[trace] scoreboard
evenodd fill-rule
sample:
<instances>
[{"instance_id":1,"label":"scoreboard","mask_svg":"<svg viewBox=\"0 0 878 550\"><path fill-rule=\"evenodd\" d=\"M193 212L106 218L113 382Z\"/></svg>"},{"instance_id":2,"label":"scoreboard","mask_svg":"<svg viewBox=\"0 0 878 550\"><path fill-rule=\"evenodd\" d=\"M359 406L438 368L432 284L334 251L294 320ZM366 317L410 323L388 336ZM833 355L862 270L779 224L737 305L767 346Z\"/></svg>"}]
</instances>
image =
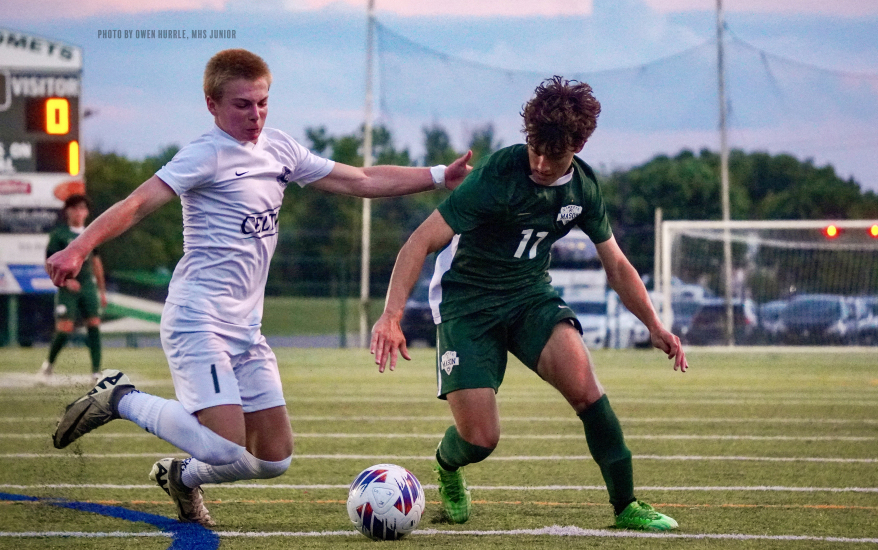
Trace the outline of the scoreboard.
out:
<instances>
[{"instance_id":1,"label":"scoreboard","mask_svg":"<svg viewBox=\"0 0 878 550\"><path fill-rule=\"evenodd\" d=\"M0 27L0 294L11 294L55 291L43 270L48 233L57 221L59 211L68 195L85 192L83 173L83 155L80 145L82 49L56 40Z\"/></svg>"}]
</instances>

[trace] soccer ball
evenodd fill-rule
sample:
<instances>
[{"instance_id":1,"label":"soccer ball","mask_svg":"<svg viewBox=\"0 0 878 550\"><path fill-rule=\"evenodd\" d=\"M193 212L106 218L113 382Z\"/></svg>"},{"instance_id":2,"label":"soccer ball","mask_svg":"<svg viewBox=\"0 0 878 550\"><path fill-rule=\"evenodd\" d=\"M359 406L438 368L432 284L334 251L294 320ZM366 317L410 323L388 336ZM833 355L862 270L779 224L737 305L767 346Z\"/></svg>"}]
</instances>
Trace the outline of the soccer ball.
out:
<instances>
[{"instance_id":1,"label":"soccer ball","mask_svg":"<svg viewBox=\"0 0 878 550\"><path fill-rule=\"evenodd\" d=\"M347 503L347 508L350 519L361 533L374 540L397 540L410 533L417 528L425 508L425 500L422 488L417 478L405 468L391 464L379 464L366 469L357 476L350 487Z\"/></svg>"}]
</instances>

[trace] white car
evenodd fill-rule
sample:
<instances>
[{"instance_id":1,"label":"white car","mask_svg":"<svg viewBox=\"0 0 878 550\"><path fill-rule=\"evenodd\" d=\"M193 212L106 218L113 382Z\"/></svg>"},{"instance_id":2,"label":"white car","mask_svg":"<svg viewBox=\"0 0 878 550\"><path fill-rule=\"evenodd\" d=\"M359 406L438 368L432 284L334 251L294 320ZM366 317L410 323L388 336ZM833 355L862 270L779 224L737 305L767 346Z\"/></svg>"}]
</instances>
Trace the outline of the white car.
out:
<instances>
[{"instance_id":1,"label":"white car","mask_svg":"<svg viewBox=\"0 0 878 550\"><path fill-rule=\"evenodd\" d=\"M601 349L608 345L609 330L607 313L608 309L607 295L602 292L591 297L582 296L567 301L568 305L576 315L583 332L583 340L589 349Z\"/></svg>"}]
</instances>

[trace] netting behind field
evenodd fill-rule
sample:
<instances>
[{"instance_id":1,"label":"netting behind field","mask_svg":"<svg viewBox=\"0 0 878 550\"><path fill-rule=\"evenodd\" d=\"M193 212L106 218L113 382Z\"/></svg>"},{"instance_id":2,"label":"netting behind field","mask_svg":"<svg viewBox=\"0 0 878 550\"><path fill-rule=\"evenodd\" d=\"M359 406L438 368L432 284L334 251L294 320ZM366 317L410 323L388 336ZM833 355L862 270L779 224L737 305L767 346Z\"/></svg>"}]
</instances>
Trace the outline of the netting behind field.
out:
<instances>
[{"instance_id":1,"label":"netting behind field","mask_svg":"<svg viewBox=\"0 0 878 550\"><path fill-rule=\"evenodd\" d=\"M507 70L442 54L411 41L379 25L380 111L387 125L405 135L411 134L409 126L419 127L435 122L441 123L454 135L463 136L472 128L492 124L502 136L516 135L521 125L519 113L541 81L558 73L547 67L545 71ZM654 110L661 105L662 127L684 124L688 127L712 128L716 126L716 104L715 49L708 43L669 59L632 69L595 72L564 72L561 76L590 83L602 104L600 126L634 129L656 129ZM669 85L676 77L672 75L673 67L689 67L685 81L686 97L675 96ZM625 87L624 99L616 91Z\"/></svg>"},{"instance_id":2,"label":"netting behind field","mask_svg":"<svg viewBox=\"0 0 878 550\"><path fill-rule=\"evenodd\" d=\"M798 343L878 345L878 240L868 222L845 222L829 237L824 226L804 227L801 221L798 227L766 227L772 222L755 222L751 228L741 221L726 233L719 222L670 222L670 230L664 233L666 251L670 250L662 289L668 289L666 301L674 315L673 324L689 343L709 345L728 343L724 244L727 238L730 244L732 269L731 288L734 322L734 344Z\"/></svg>"},{"instance_id":3,"label":"netting behind field","mask_svg":"<svg viewBox=\"0 0 878 550\"><path fill-rule=\"evenodd\" d=\"M564 71L548 66L537 71L505 69L444 54L392 31L377 23L379 119L408 147L422 143L421 128L438 122L462 148L473 129L491 124L506 145L521 141L519 113L539 82L556 74L590 83L603 107L598 130L625 136L635 134L660 136L666 133L689 134L696 142L678 145L695 149L705 146L704 135L711 141L718 125L717 52L715 39L707 41L680 53L635 67L596 71ZM747 149L765 148L766 143L745 143L758 135L767 135L780 128L801 130L796 135L797 144L817 143L827 135L814 135L814 128L830 127L840 134L832 146L863 148L863 137L875 144L874 126L867 121L878 121L878 75L825 70L770 54L730 35L726 45L727 89L731 146ZM850 128L842 130L841 121L856 125L869 135L851 135ZM624 156L624 137L608 143ZM655 151L678 144L655 142Z\"/></svg>"},{"instance_id":4,"label":"netting behind field","mask_svg":"<svg viewBox=\"0 0 878 550\"><path fill-rule=\"evenodd\" d=\"M825 236L822 229L736 229L730 233L733 273L732 295L736 298L747 298L762 302L787 298L798 293L828 293L852 296L878 293L878 239L871 238L864 229L843 230L841 236L831 239ZM672 245L672 275L681 281L700 285L718 295L724 295L725 287L722 277L724 233L722 229L689 229L678 232Z\"/></svg>"}]
</instances>

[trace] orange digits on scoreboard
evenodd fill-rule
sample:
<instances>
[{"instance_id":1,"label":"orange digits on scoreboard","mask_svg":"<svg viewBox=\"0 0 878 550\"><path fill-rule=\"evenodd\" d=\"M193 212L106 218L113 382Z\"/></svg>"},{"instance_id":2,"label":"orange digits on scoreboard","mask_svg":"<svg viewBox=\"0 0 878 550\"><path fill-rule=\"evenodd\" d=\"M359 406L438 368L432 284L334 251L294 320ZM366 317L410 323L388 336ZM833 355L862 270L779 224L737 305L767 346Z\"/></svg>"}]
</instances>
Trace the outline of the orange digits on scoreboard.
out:
<instances>
[{"instance_id":1,"label":"orange digits on scoreboard","mask_svg":"<svg viewBox=\"0 0 878 550\"><path fill-rule=\"evenodd\" d=\"M48 98L45 103L46 123L46 133L56 135L63 135L68 133L70 129L70 110L68 100L63 98Z\"/></svg>"},{"instance_id":2,"label":"orange digits on scoreboard","mask_svg":"<svg viewBox=\"0 0 878 550\"><path fill-rule=\"evenodd\" d=\"M80 156L79 145L77 141L71 141L68 146L68 173L71 175L78 175L80 170Z\"/></svg>"}]
</instances>

